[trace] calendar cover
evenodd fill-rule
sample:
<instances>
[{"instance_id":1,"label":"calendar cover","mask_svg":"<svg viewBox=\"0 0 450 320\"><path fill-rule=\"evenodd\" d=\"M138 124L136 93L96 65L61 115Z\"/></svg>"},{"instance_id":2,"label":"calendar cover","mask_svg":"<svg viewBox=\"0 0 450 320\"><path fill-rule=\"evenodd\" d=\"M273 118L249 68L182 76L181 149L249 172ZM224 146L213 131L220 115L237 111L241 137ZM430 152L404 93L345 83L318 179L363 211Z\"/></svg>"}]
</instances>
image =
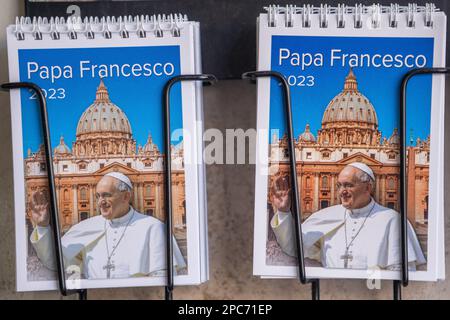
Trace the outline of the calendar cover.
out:
<instances>
[{"instance_id":1,"label":"calendar cover","mask_svg":"<svg viewBox=\"0 0 450 320\"><path fill-rule=\"evenodd\" d=\"M348 14L345 31L335 28L331 18L327 28L318 28L318 17L312 15L311 30L285 27L281 18L277 27L268 27L265 14L260 17L259 52L259 70L271 70L281 72L289 83L292 106L294 139L303 242L307 277L366 278L398 279L401 265L400 225L399 114L400 85L405 74L411 69L444 66L445 19L436 19L433 29L417 27L414 31L405 27L369 29L366 22L361 30L350 27L352 15ZM407 92L407 165L408 255L410 278L414 280L436 280L438 272L438 259L444 259L438 247L442 209L439 191L443 184L438 172L442 164L442 140L440 132L443 103L443 79L427 75L410 80ZM297 263L289 172L289 152L281 87L274 80L260 81L259 90L258 129L268 132L260 142L259 150L266 148L257 165L255 212L255 274L266 276L295 276Z\"/></svg>"},{"instance_id":2,"label":"calendar cover","mask_svg":"<svg viewBox=\"0 0 450 320\"><path fill-rule=\"evenodd\" d=\"M35 40L32 34L25 34L25 39L17 40L14 26L8 27L8 43L11 82L18 81L33 82L42 88L47 102L50 134L62 244L68 288L86 288L161 285L166 283L166 254L164 192L164 163L165 159L162 93L164 86L169 79L182 73L195 73L193 26L187 23L178 38L169 34L159 38L149 34L144 38L132 33L127 39L113 33L110 39L97 34L95 41L80 34L78 39L71 39L63 32L57 40L44 33L42 40ZM48 183L39 106L34 92L22 89L11 92L14 157L18 291L56 289L56 274L52 232L49 226ZM185 148L196 145L189 134L195 125L195 86L191 84L178 84L171 90L171 138L175 284L191 284L200 282L199 209L196 158Z\"/></svg>"}]
</instances>

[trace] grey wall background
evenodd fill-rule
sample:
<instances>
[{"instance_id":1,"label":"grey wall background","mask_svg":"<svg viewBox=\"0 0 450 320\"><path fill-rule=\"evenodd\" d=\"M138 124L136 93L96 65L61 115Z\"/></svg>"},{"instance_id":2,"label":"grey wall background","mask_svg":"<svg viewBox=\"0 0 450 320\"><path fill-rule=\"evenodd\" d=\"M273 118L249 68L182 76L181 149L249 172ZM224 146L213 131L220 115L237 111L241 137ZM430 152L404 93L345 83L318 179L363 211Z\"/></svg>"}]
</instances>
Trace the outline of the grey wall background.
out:
<instances>
[{"instance_id":1,"label":"grey wall background","mask_svg":"<svg viewBox=\"0 0 450 320\"><path fill-rule=\"evenodd\" d=\"M207 180L209 217L210 281L200 286L175 288L174 299L310 299L310 285L302 286L297 280L262 280L252 276L254 176L254 165L209 165L207 169ZM15 290L15 248L11 133L9 95L0 91L0 135L1 139L0 156L0 299L62 299L57 292L18 293ZM256 128L256 86L237 80L225 80L212 87L206 87L204 91L205 124L206 128L217 128L223 131L227 128ZM382 282L380 290L368 290L365 281L357 280L321 280L321 299L392 299L392 282ZM0 83L8 81L8 72L5 29L7 25L14 22L14 17L23 14L22 0L2 0L2 7L0 11ZM112 289L90 290L88 294L89 299L163 299L163 288L130 288L128 289ZM411 283L403 292L403 299L450 299L450 279L436 283ZM448 208L446 209L445 227L446 233L446 259L448 263L450 240ZM445 172L445 194L449 193L450 167L446 163ZM449 139L450 129L450 109L446 114L447 127L445 137ZM449 160L449 145L446 141L445 158ZM450 94L450 82L447 81L446 94ZM445 208L450 207L449 197L445 201ZM450 269L447 265L447 277L450 277ZM76 299L75 295L64 299Z\"/></svg>"}]
</instances>

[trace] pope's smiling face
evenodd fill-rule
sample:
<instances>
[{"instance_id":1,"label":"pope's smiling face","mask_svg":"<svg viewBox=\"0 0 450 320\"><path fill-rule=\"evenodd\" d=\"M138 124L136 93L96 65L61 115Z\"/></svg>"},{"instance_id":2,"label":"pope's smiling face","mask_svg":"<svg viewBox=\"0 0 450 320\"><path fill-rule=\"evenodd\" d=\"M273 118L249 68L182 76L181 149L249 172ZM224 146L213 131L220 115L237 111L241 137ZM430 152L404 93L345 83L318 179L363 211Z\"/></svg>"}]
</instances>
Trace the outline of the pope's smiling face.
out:
<instances>
[{"instance_id":1,"label":"pope's smiling face","mask_svg":"<svg viewBox=\"0 0 450 320\"><path fill-rule=\"evenodd\" d=\"M109 176L104 176L99 182L96 187L96 194L97 204L99 208L101 214L104 218L109 220L118 218L126 214L129 210L130 192L126 191L121 191L117 188L119 180L113 177Z\"/></svg>"},{"instance_id":2,"label":"pope's smiling face","mask_svg":"<svg viewBox=\"0 0 450 320\"><path fill-rule=\"evenodd\" d=\"M367 182L362 182L358 179L357 174L360 170L356 168L351 166L346 166L340 173L338 177L338 190L339 196L341 200L341 204L348 209L356 209L361 208L369 204L371 200L371 185Z\"/></svg>"}]
</instances>

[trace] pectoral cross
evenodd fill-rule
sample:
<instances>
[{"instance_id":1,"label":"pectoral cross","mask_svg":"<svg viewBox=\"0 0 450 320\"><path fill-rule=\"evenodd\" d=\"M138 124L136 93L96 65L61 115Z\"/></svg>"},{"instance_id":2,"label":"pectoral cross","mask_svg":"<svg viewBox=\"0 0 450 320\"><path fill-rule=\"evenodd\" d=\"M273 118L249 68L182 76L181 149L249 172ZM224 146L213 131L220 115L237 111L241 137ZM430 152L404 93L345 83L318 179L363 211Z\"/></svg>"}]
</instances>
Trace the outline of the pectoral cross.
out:
<instances>
[{"instance_id":1,"label":"pectoral cross","mask_svg":"<svg viewBox=\"0 0 450 320\"><path fill-rule=\"evenodd\" d=\"M354 257L350 254L349 254L348 250L346 250L344 256L343 254L340 258L344 260L344 268L348 268L348 262L352 260L353 258Z\"/></svg>"},{"instance_id":2,"label":"pectoral cross","mask_svg":"<svg viewBox=\"0 0 450 320\"><path fill-rule=\"evenodd\" d=\"M111 271L111 270L115 270L115 265L111 263L109 259L108 258L107 264L103 267L104 271L106 269L107 274L107 278L110 279L111 273L110 275Z\"/></svg>"}]
</instances>

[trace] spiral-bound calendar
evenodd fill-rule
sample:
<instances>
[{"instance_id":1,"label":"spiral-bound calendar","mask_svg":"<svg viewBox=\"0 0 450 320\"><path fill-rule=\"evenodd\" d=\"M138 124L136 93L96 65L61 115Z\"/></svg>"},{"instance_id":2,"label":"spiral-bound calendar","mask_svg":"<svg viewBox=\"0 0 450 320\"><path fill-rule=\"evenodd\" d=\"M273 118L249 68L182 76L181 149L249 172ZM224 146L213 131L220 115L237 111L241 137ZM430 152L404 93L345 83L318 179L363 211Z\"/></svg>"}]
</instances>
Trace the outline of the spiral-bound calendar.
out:
<instances>
[{"instance_id":1,"label":"spiral-bound calendar","mask_svg":"<svg viewBox=\"0 0 450 320\"><path fill-rule=\"evenodd\" d=\"M445 67L446 15L431 5L375 6L269 6L258 18L258 69L282 72L290 87L302 233L307 278L344 278L399 279L401 264L400 228L399 107L401 80L413 68ZM443 175L444 77L426 75L413 78L408 84L406 129L407 133L408 260L411 280L435 280L444 278ZM260 135L257 147L259 156L256 167L254 266L254 274L264 277L296 277L297 261L293 219L291 209L288 142L281 88L275 80L261 79L258 83L258 109L257 124Z\"/></svg>"},{"instance_id":2,"label":"spiral-bound calendar","mask_svg":"<svg viewBox=\"0 0 450 320\"><path fill-rule=\"evenodd\" d=\"M164 162L163 89L168 79L181 74L201 73L199 33L199 23L188 21L186 16L177 14L154 16L52 19L17 18L16 24L7 27L10 82L33 82L42 88L47 102L57 200L68 289L89 288L166 285L164 182ZM49 225L47 173L38 104L35 93L22 89L11 91L11 109L13 134L15 207L16 225L17 287L19 291L57 289L52 234ZM206 213L202 145L196 132L202 121L201 87L192 82L174 85L171 91L171 145L175 280L176 285L198 284L208 279Z\"/></svg>"}]
</instances>

